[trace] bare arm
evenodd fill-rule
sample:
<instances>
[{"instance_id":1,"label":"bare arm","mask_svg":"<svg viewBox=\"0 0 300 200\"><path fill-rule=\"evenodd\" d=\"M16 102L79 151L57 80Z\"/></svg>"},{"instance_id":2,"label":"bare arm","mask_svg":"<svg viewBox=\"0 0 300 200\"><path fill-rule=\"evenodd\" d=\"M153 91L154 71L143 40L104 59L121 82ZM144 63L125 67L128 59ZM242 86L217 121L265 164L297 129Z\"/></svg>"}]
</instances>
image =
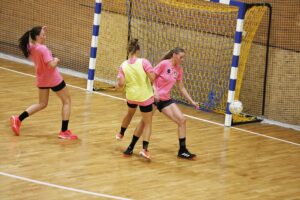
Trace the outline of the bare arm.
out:
<instances>
[{"instance_id":1,"label":"bare arm","mask_svg":"<svg viewBox=\"0 0 300 200\"><path fill-rule=\"evenodd\" d=\"M153 86L154 98L155 102L159 102L160 97L154 84L153 84L152 88Z\"/></svg>"},{"instance_id":2,"label":"bare arm","mask_svg":"<svg viewBox=\"0 0 300 200\"><path fill-rule=\"evenodd\" d=\"M153 83L156 77L155 73L153 72L146 72L148 78L150 79L151 83Z\"/></svg>"},{"instance_id":3,"label":"bare arm","mask_svg":"<svg viewBox=\"0 0 300 200\"><path fill-rule=\"evenodd\" d=\"M60 61L58 58L54 57L53 60L50 61L46 64L50 67L54 67L53 68L57 67L57 66ZM42 29L45 31L43 32L47 32L48 29L47 26L43 26Z\"/></svg>"},{"instance_id":4,"label":"bare arm","mask_svg":"<svg viewBox=\"0 0 300 200\"><path fill-rule=\"evenodd\" d=\"M117 77L116 88L123 88L125 85L125 81L123 77L118 77L120 76Z\"/></svg>"},{"instance_id":5,"label":"bare arm","mask_svg":"<svg viewBox=\"0 0 300 200\"><path fill-rule=\"evenodd\" d=\"M181 93L196 109L200 109L199 108L198 102L197 104L191 97L184 86L183 82L184 81L180 80L176 82L177 86L179 89Z\"/></svg>"}]
</instances>

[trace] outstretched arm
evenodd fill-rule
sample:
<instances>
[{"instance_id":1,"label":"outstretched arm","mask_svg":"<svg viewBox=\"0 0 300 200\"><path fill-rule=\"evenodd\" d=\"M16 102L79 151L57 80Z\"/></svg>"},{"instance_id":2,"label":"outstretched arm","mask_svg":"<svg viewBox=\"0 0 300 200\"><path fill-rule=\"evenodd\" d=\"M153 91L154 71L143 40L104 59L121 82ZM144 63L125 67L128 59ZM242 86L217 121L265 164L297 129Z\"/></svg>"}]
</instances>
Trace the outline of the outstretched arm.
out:
<instances>
[{"instance_id":1,"label":"outstretched arm","mask_svg":"<svg viewBox=\"0 0 300 200\"><path fill-rule=\"evenodd\" d=\"M177 86L179 89L181 93L196 109L200 109L199 108L198 102L197 104L191 97L184 86L184 85L182 80L178 80L176 84L177 84Z\"/></svg>"}]
</instances>

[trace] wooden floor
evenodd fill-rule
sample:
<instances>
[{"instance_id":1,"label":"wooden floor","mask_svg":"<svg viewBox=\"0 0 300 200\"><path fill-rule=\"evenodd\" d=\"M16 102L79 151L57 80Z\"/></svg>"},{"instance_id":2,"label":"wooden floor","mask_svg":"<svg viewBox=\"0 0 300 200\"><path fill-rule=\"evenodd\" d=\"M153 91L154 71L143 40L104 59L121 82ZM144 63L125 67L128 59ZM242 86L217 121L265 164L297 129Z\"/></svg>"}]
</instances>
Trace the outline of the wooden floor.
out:
<instances>
[{"instance_id":1,"label":"wooden floor","mask_svg":"<svg viewBox=\"0 0 300 200\"><path fill-rule=\"evenodd\" d=\"M149 148L153 158L151 162L146 161L137 155L142 143L138 143L133 156L129 158L122 157L122 152L129 143L133 130L141 116L138 112L128 130L123 141L119 142L115 141L114 136L119 129L122 117L126 110L125 101L114 97L122 97L122 94L111 91L105 94L89 93L84 90L86 81L81 79L64 76L69 86L72 99L72 111L70 127L79 137L79 141L63 141L56 138L60 128L60 116L61 104L55 94L51 93L49 104L46 109L30 117L23 122L20 137L14 136L10 128L9 119L11 115L19 114L28 106L37 101L37 91L34 77L30 76L33 72L33 68L25 65L0 59L0 196L0 200L74 200L107 199L134 199L147 200L170 199L174 200L189 199L217 200L221 199L236 200L252 199L259 200L280 200L284 199L293 200L300 199L300 132L271 125L257 123L228 128L222 127L223 117L209 113L199 112L187 107L181 107L187 117L187 141L190 151L195 152L199 157L194 161L179 160L176 156L178 144L175 125L160 113L156 113L153 120L153 132Z\"/></svg>"}]
</instances>

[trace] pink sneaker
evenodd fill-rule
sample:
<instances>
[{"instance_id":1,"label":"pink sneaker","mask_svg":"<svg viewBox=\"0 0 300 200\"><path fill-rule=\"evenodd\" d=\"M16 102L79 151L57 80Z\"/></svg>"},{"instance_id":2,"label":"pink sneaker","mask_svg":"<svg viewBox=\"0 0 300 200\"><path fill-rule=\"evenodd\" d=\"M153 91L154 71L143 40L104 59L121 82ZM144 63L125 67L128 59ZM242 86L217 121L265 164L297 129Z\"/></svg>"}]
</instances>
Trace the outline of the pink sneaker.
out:
<instances>
[{"instance_id":1,"label":"pink sneaker","mask_svg":"<svg viewBox=\"0 0 300 200\"><path fill-rule=\"evenodd\" d=\"M117 141L118 140L123 140L121 139L125 136L119 133L117 133L115 137Z\"/></svg>"},{"instance_id":2,"label":"pink sneaker","mask_svg":"<svg viewBox=\"0 0 300 200\"><path fill-rule=\"evenodd\" d=\"M19 136L20 131L21 121L20 121L18 116L12 116L10 117L11 127L16 136Z\"/></svg>"},{"instance_id":3,"label":"pink sneaker","mask_svg":"<svg viewBox=\"0 0 300 200\"><path fill-rule=\"evenodd\" d=\"M75 135L73 134L71 134L73 133L69 130L67 130L63 132L61 131L58 136L60 139L65 139L74 140L79 138Z\"/></svg>"},{"instance_id":4,"label":"pink sneaker","mask_svg":"<svg viewBox=\"0 0 300 200\"><path fill-rule=\"evenodd\" d=\"M143 151L142 149L139 153L139 155L144 157L145 158L150 160L150 155L148 150L143 149Z\"/></svg>"}]
</instances>

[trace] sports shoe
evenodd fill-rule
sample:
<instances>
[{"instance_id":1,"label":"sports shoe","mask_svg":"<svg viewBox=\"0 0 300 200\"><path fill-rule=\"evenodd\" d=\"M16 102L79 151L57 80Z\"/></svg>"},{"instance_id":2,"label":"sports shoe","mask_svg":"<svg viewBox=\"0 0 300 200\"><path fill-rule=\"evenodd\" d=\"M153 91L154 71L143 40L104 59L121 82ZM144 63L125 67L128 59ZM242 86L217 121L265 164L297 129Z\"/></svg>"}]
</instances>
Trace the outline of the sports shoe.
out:
<instances>
[{"instance_id":1,"label":"sports shoe","mask_svg":"<svg viewBox=\"0 0 300 200\"><path fill-rule=\"evenodd\" d=\"M150 160L150 155L148 150L143 149L143 150L140 151L139 154L140 155L144 157L145 158Z\"/></svg>"},{"instance_id":2,"label":"sports shoe","mask_svg":"<svg viewBox=\"0 0 300 200\"><path fill-rule=\"evenodd\" d=\"M179 151L178 154L178 156L179 158L188 159L190 160L195 158L196 156L197 155L190 153L187 149L183 151Z\"/></svg>"},{"instance_id":3,"label":"sports shoe","mask_svg":"<svg viewBox=\"0 0 300 200\"><path fill-rule=\"evenodd\" d=\"M132 149L129 147L123 152L124 156L131 156L133 153L133 149Z\"/></svg>"},{"instance_id":4,"label":"sports shoe","mask_svg":"<svg viewBox=\"0 0 300 200\"><path fill-rule=\"evenodd\" d=\"M10 117L11 127L16 136L19 136L20 131L21 121L20 121L18 116L12 116Z\"/></svg>"},{"instance_id":5,"label":"sports shoe","mask_svg":"<svg viewBox=\"0 0 300 200\"><path fill-rule=\"evenodd\" d=\"M60 139L67 139L74 140L79 138L75 135L73 134L71 134L73 133L69 130L67 130L63 132L61 131L58 136Z\"/></svg>"},{"instance_id":6,"label":"sports shoe","mask_svg":"<svg viewBox=\"0 0 300 200\"><path fill-rule=\"evenodd\" d=\"M115 137L117 141L118 140L123 140L121 139L125 136L120 133L117 133Z\"/></svg>"}]
</instances>

